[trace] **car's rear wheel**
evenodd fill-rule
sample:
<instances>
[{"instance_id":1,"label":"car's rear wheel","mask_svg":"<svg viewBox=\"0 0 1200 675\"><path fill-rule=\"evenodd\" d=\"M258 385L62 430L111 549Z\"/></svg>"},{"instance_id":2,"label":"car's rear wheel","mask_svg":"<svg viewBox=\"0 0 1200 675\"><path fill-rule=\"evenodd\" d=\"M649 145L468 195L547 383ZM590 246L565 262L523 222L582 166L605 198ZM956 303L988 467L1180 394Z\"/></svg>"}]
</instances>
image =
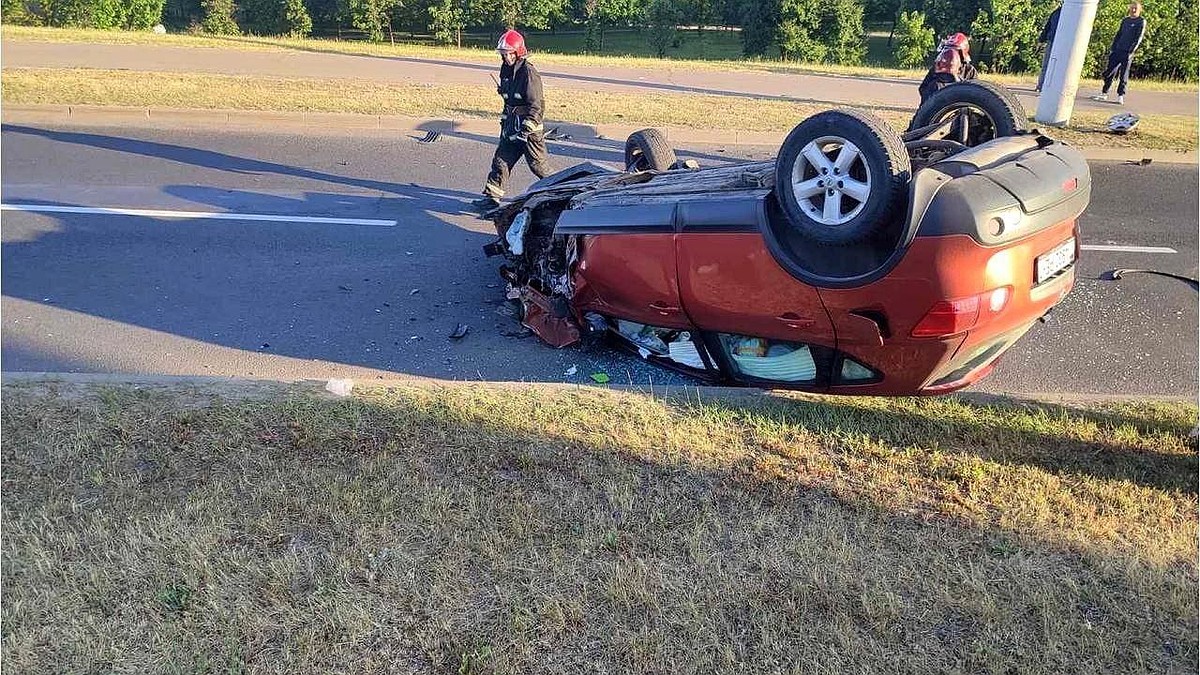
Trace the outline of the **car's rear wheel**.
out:
<instances>
[{"instance_id":1,"label":"car's rear wheel","mask_svg":"<svg viewBox=\"0 0 1200 675\"><path fill-rule=\"evenodd\" d=\"M831 110L812 116L793 129L783 144L775 167L775 189L778 200L791 225L803 235L823 244L844 245L866 239L903 215L903 206L911 171L910 161L903 142L892 128L875 116L854 110Z\"/></svg>"},{"instance_id":2,"label":"car's rear wheel","mask_svg":"<svg viewBox=\"0 0 1200 675\"><path fill-rule=\"evenodd\" d=\"M1015 135L1027 130L1027 116L1022 104L1011 92L1004 88L991 83L974 80L950 84L934 94L919 108L910 125L910 130L951 121L947 138L971 147L1002 137Z\"/></svg>"},{"instance_id":3,"label":"car's rear wheel","mask_svg":"<svg viewBox=\"0 0 1200 675\"><path fill-rule=\"evenodd\" d=\"M665 135L657 129L649 128L632 133L628 138L625 147L625 162L626 170L630 172L653 171L668 171L677 163L677 158Z\"/></svg>"}]
</instances>

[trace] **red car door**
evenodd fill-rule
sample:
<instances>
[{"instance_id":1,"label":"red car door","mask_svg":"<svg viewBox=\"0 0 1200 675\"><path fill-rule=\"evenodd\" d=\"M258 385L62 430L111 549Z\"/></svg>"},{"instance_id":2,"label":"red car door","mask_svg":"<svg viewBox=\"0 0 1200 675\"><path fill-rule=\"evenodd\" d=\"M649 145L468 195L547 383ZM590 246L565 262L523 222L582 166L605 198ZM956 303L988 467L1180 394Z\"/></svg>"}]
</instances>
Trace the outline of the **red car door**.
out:
<instances>
[{"instance_id":1,"label":"red car door","mask_svg":"<svg viewBox=\"0 0 1200 675\"><path fill-rule=\"evenodd\" d=\"M757 228L762 203L757 200L732 200L727 204L704 202L680 204L680 232L676 240L680 293L684 309L701 330L767 338L832 348L836 346L833 326L816 290L794 278L778 264L766 246Z\"/></svg>"},{"instance_id":2,"label":"red car door","mask_svg":"<svg viewBox=\"0 0 1200 675\"><path fill-rule=\"evenodd\" d=\"M556 227L556 233L581 235L578 264L574 275L575 293L573 304L582 313L592 311L611 317L663 328L694 329L683 309L679 294L674 225L674 203L635 207L619 206L589 208L583 211L564 211Z\"/></svg>"}]
</instances>

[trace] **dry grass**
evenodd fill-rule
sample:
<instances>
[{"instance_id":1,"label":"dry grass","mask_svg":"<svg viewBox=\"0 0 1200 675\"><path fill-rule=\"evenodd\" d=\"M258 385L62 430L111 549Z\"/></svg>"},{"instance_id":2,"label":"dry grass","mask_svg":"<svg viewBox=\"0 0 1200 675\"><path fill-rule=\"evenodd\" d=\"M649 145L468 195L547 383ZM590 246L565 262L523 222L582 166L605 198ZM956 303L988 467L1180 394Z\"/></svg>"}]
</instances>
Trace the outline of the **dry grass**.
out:
<instances>
[{"instance_id":1,"label":"dry grass","mask_svg":"<svg viewBox=\"0 0 1200 675\"><path fill-rule=\"evenodd\" d=\"M589 390L379 389L337 402L306 394L235 400L131 388L7 386L3 394L3 659L13 672L608 672L796 672L1193 673L1197 664L1196 454L1186 437L1198 414L1194 405L1128 404L1087 411L1049 406L980 405L953 399L656 400L642 395Z\"/></svg>"},{"instance_id":2,"label":"dry grass","mask_svg":"<svg viewBox=\"0 0 1200 675\"><path fill-rule=\"evenodd\" d=\"M493 118L497 113L496 95L488 86L392 84L342 79L321 80L78 69L7 69L1 74L4 104L94 105L278 111L333 112L449 118ZM548 116L556 121L589 124L611 123L786 132L802 119L829 106L764 99L691 95L662 95L647 97L631 93L573 91L569 100L551 100ZM1179 116L1146 116L1136 134L1124 137L1086 131L1099 128L1107 118L1102 115L1080 114L1072 128L1054 132L1066 140L1085 146L1194 150L1197 146L1197 119ZM878 114L899 127L905 127L912 113L893 109L874 109Z\"/></svg>"},{"instance_id":3,"label":"dry grass","mask_svg":"<svg viewBox=\"0 0 1200 675\"><path fill-rule=\"evenodd\" d=\"M442 47L414 44L382 44L324 39L265 38L248 36L230 37L179 34L159 35L147 32L111 31L84 29L2 26L0 39L22 41L122 44L140 44L228 49L281 51L296 50L375 56L400 56L457 60L473 62L495 60L494 52L488 49ZM598 67L607 66L664 70L673 69L731 71L740 70L891 78L898 77L920 80L924 75L924 70L789 63L777 61L749 60L728 61L664 59L549 53L535 49L538 63ZM1197 83L1171 81L1137 80L1138 90L1193 93L1197 92ZM1032 87L1036 82L1035 74L988 75L989 79L1003 84ZM1099 89L1099 80L1082 80L1081 86Z\"/></svg>"}]
</instances>

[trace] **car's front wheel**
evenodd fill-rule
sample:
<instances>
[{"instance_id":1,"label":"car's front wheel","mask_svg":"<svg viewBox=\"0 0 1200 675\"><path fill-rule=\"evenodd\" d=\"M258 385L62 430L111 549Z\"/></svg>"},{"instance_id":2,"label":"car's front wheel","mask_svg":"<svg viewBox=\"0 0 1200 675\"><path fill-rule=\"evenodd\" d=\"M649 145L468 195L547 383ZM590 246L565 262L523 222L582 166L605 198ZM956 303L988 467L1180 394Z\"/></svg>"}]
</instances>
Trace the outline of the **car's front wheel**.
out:
<instances>
[{"instance_id":1,"label":"car's front wheel","mask_svg":"<svg viewBox=\"0 0 1200 675\"><path fill-rule=\"evenodd\" d=\"M814 115L795 127L783 144L775 167L775 189L777 198L790 224L803 235L820 243L840 245L862 241L903 215L907 186L911 176L910 160L902 140L892 128L875 116L854 110L831 110Z\"/></svg>"}]
</instances>

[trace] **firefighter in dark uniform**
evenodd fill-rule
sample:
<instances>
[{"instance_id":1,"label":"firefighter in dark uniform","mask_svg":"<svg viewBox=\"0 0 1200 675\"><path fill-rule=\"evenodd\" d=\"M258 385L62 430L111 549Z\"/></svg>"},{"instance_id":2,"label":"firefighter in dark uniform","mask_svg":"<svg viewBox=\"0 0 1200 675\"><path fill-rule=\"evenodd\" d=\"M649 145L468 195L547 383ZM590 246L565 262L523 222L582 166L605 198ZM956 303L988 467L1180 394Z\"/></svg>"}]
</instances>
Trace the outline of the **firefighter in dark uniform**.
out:
<instances>
[{"instance_id":1,"label":"firefighter in dark uniform","mask_svg":"<svg viewBox=\"0 0 1200 675\"><path fill-rule=\"evenodd\" d=\"M504 196L509 174L519 159L523 156L534 174L540 179L548 174L547 155L543 124L544 103L542 83L538 72L528 60L523 36L515 30L509 30L500 37L497 49L503 60L497 91L504 100L500 138L481 199L473 203L484 213L499 206L499 200Z\"/></svg>"},{"instance_id":2,"label":"firefighter in dark uniform","mask_svg":"<svg viewBox=\"0 0 1200 675\"><path fill-rule=\"evenodd\" d=\"M971 61L968 36L962 33L956 33L947 37L939 44L937 56L933 65L929 70L918 88L921 104L925 103L932 95L949 84L975 78L977 73Z\"/></svg>"}]
</instances>

